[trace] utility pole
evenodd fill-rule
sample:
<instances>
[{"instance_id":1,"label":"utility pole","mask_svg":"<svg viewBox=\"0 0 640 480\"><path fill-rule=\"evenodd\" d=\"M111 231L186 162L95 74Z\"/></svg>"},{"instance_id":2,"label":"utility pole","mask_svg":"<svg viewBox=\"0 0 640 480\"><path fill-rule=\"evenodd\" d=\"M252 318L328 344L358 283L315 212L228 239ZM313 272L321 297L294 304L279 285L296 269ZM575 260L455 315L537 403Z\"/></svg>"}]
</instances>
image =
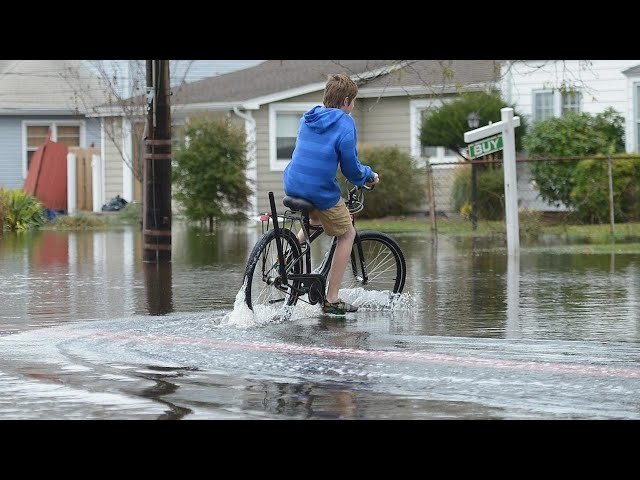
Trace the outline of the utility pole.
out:
<instances>
[{"instance_id":1,"label":"utility pole","mask_svg":"<svg viewBox=\"0 0 640 480\"><path fill-rule=\"evenodd\" d=\"M146 88L147 114L145 130L145 145L143 179L144 184L143 203L143 262L158 263L171 260L171 129L169 67L169 60L147 60L146 64L147 90Z\"/></svg>"}]
</instances>

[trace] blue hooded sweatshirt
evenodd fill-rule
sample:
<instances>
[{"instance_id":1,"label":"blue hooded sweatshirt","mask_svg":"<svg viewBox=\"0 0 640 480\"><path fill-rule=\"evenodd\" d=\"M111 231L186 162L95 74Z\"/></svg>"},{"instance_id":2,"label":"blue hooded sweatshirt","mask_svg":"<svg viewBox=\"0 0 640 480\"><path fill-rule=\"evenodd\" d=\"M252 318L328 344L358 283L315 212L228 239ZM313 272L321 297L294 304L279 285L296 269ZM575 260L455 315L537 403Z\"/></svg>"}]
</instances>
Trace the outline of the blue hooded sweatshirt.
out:
<instances>
[{"instance_id":1,"label":"blue hooded sweatshirt","mask_svg":"<svg viewBox=\"0 0 640 480\"><path fill-rule=\"evenodd\" d=\"M340 186L336 178L338 165L343 175L354 185L361 186L372 178L373 172L371 168L360 163L356 149L357 137L355 123L352 117L338 108L328 108L318 105L306 112L301 119L292 159L285 169L283 175L285 195L304 198L309 201L319 210L325 210L336 205L341 198Z\"/></svg>"}]
</instances>

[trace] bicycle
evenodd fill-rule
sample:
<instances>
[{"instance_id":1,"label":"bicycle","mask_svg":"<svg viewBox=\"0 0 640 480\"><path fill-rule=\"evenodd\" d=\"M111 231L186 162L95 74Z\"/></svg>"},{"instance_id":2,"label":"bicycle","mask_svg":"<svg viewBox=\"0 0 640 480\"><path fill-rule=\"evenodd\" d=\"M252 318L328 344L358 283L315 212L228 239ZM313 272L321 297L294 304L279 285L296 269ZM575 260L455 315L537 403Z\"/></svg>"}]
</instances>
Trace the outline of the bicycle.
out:
<instances>
[{"instance_id":1,"label":"bicycle","mask_svg":"<svg viewBox=\"0 0 640 480\"><path fill-rule=\"evenodd\" d=\"M268 192L271 212L260 215L263 236L256 242L247 262L243 280L245 288L245 303L252 310L259 305L270 306L280 303L293 307L299 300L313 305L324 302L327 278L337 243L335 236L319 266L312 270L311 255L311 243L324 233L322 226L310 226L309 211L314 208L311 203L301 198L285 196L282 202L287 209L282 215L277 214L273 192ZM387 234L377 231L361 231L357 230L350 262L346 269L341 286L345 288L361 288L365 290L389 292L390 298L403 292L406 276L406 264L403 252L395 241ZM355 215L364 209L364 191L373 188L368 186L358 187L348 183L346 203L355 228ZM301 227L304 233L304 241L300 244L296 235Z\"/></svg>"}]
</instances>

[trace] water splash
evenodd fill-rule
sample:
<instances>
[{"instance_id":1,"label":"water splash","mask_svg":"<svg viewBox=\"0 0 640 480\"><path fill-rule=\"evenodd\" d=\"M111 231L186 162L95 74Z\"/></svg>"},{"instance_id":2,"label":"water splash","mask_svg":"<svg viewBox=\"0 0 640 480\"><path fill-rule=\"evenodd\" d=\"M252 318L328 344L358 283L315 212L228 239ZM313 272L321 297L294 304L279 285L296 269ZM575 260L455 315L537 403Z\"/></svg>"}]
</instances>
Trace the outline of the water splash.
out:
<instances>
[{"instance_id":1,"label":"water splash","mask_svg":"<svg viewBox=\"0 0 640 480\"><path fill-rule=\"evenodd\" d=\"M363 288L360 287L352 289L340 289L340 296L343 300L356 306L361 310L376 311L387 310L396 311L413 309L416 303L414 296L408 293L395 294L389 291L378 291L366 290Z\"/></svg>"},{"instance_id":2,"label":"water splash","mask_svg":"<svg viewBox=\"0 0 640 480\"><path fill-rule=\"evenodd\" d=\"M280 305L269 306L265 305L256 305L252 311L245 303L245 294L246 284L242 285L236 296L233 310L223 316L217 325L221 327L233 327L245 329L262 325L278 323L323 315L320 304L312 305L307 302L307 296L300 297L296 305L292 306ZM353 289L340 289L340 298L358 307L360 311L409 311L413 309L416 303L414 296L410 293L394 294L389 291L372 291L361 288Z\"/></svg>"}]
</instances>

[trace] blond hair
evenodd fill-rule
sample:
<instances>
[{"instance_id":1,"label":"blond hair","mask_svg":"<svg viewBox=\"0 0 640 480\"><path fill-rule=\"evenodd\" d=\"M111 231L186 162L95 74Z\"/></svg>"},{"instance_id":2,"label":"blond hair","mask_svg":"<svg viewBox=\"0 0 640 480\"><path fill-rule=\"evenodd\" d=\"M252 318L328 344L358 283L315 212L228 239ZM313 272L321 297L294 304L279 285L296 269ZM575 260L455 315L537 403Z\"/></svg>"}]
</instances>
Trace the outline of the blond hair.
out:
<instances>
[{"instance_id":1,"label":"blond hair","mask_svg":"<svg viewBox=\"0 0 640 480\"><path fill-rule=\"evenodd\" d=\"M324 106L328 108L341 108L344 98L348 97L351 103L358 93L358 85L347 75L342 73L340 74L329 74L325 87L323 102Z\"/></svg>"}]
</instances>

